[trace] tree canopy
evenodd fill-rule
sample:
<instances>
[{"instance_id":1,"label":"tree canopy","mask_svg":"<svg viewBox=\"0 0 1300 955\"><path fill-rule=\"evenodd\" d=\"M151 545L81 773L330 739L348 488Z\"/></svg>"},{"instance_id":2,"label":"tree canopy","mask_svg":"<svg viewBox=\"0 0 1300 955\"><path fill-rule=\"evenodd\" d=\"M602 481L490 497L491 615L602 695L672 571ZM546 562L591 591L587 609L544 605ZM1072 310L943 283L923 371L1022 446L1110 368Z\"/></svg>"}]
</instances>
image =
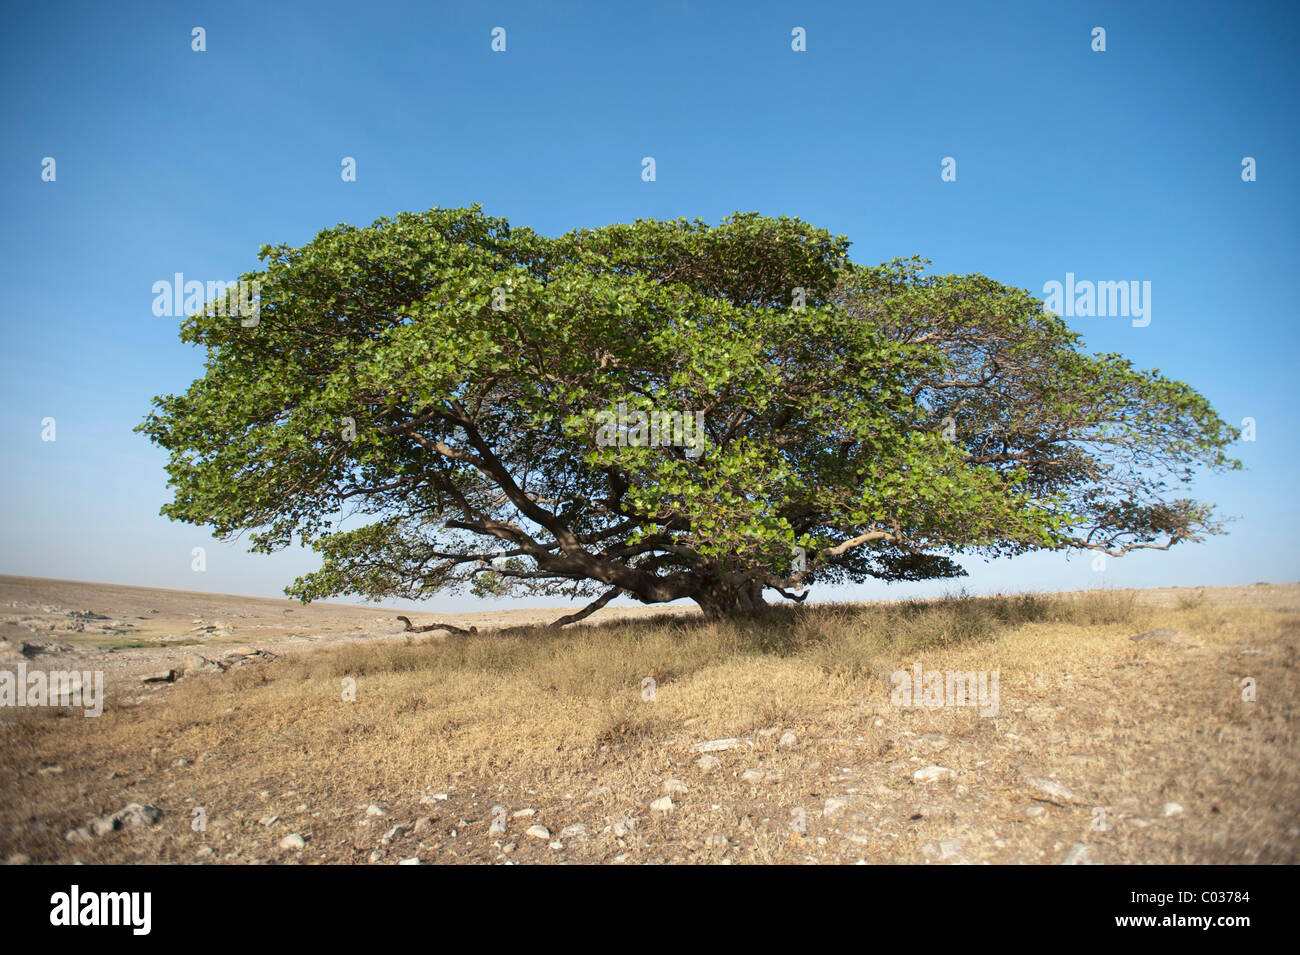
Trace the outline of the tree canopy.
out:
<instances>
[{"instance_id":1,"label":"tree canopy","mask_svg":"<svg viewBox=\"0 0 1300 955\"><path fill-rule=\"evenodd\" d=\"M1211 507L1184 495L1197 470L1240 468L1224 451L1238 436L1194 389L1111 354L1086 354L1080 338L1034 296L981 275L929 275L918 258L865 267L848 259L849 240L798 220L737 213L722 222L640 220L548 238L474 208L399 214L362 229L340 224L300 248L263 246L263 268L242 278L260 284L260 310L255 324L210 308L183 321L181 339L206 348L206 373L183 394L159 397L139 429L170 453L168 516L232 537L248 531L252 549L269 552L300 541L320 552L322 565L286 589L303 600L343 594L421 599L445 590L596 598L574 620L621 594L650 604L689 597L715 618L761 607L766 590L801 600L816 583L957 577L961 555L1012 555L1038 549L1086 548L1117 555L1139 548L1164 548L1222 530ZM683 426L699 421L702 441L683 440Z\"/></svg>"}]
</instances>

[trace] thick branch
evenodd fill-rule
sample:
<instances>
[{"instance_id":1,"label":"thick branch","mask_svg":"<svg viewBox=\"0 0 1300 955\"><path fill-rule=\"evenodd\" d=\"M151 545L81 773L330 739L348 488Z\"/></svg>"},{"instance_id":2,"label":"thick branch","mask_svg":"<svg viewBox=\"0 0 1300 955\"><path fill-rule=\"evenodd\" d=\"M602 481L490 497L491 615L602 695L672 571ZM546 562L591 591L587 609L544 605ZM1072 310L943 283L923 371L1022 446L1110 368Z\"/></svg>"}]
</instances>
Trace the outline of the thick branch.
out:
<instances>
[{"instance_id":1,"label":"thick branch","mask_svg":"<svg viewBox=\"0 0 1300 955\"><path fill-rule=\"evenodd\" d=\"M441 622L415 627L406 616L399 615L395 618L405 624L404 632L413 632L420 633L441 630L468 635L477 633L477 627L471 626L468 630L449 624Z\"/></svg>"}]
</instances>

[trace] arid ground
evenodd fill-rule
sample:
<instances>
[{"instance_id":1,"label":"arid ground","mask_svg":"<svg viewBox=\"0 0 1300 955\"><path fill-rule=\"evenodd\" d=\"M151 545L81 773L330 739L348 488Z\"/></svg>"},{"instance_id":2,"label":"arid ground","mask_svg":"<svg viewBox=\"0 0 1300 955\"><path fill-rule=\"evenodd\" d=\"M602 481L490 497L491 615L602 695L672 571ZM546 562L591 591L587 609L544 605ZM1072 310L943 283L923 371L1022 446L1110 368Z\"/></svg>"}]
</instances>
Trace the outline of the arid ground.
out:
<instances>
[{"instance_id":1,"label":"arid ground","mask_svg":"<svg viewBox=\"0 0 1300 955\"><path fill-rule=\"evenodd\" d=\"M476 635L408 634L390 610L0 576L0 669L102 671L108 698L98 718L70 706L0 708L0 858L11 862L350 863L1294 863L1300 860L1300 760L1297 745L1299 584L780 607L762 619L710 625L689 608L611 608L558 632L535 627L564 613L549 609L438 616ZM997 673L996 714L970 705L900 706L891 701L892 673Z\"/></svg>"}]
</instances>

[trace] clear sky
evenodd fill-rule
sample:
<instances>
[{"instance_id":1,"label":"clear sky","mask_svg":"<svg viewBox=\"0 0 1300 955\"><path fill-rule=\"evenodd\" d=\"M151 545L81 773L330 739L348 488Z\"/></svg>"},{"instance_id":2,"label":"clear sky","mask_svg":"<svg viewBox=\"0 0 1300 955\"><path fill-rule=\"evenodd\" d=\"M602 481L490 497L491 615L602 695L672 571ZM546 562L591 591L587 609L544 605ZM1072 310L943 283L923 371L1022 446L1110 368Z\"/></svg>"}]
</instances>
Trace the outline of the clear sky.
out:
<instances>
[{"instance_id":1,"label":"clear sky","mask_svg":"<svg viewBox=\"0 0 1300 955\"><path fill-rule=\"evenodd\" d=\"M797 216L850 238L859 263L921 253L941 272L979 272L1042 295L1047 281L1150 281L1150 324L1137 328L1127 317L1071 317L1092 351L1118 351L1199 388L1231 423L1254 417L1258 439L1237 447L1247 471L1202 479L1195 492L1237 519L1228 536L1093 566L1091 555L967 561L972 592L1299 580L1296 267L1300 259L1299 96L1300 5L1293 3L861 3L675 2L63 3L6 4L0 23L4 148L0 156L3 286L0 326L0 572L270 596L315 563L310 552L258 556L157 515L166 498L164 454L132 431L156 394L181 391L201 372L201 354L177 341L177 319L153 315L153 284L179 273L207 282L254 268L261 243L308 241L321 228L413 210L470 205L548 234L643 217L718 219L735 210ZM819 596L866 598L950 591L958 581L920 585L871 584ZM430 611L481 608L479 601L450 597L429 602ZM207 547L207 571L191 570L194 546ZM506 51L491 50L493 27L506 28ZM941 181L943 157L956 159L956 181ZM1256 182L1242 181L1242 158L1256 159ZM343 157L356 159L356 182L342 180ZM656 159L656 182L641 180L645 156ZM206 30L206 52L192 51L193 28ZM43 418L55 418L56 441L42 441ZM806 51L792 50L793 28L806 30ZM1093 51L1093 28L1105 28L1106 51ZM55 159L55 181L41 179L45 156Z\"/></svg>"}]
</instances>

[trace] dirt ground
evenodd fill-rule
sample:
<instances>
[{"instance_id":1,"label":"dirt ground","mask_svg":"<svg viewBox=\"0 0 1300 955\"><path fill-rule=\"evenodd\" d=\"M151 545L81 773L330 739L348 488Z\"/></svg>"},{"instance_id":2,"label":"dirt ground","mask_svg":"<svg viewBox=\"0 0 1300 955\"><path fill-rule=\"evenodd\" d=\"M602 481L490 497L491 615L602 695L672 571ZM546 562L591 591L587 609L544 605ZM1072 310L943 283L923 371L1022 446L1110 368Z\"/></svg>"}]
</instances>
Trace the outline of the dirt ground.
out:
<instances>
[{"instance_id":1,"label":"dirt ground","mask_svg":"<svg viewBox=\"0 0 1300 955\"><path fill-rule=\"evenodd\" d=\"M1111 616L1079 617L1077 594L1051 598L1036 615L966 638L962 626L985 609L981 601L917 610L926 627L899 637L892 622L865 642L862 629L886 605L808 609L789 641L736 626L706 625L688 608L612 610L555 638L538 632L492 637L488 628L551 621L554 610L440 616L478 636L408 635L388 610L9 577L0 579L0 668L103 670L109 702L98 719L59 706L0 709L0 858L13 862L352 863L1295 863L1300 855L1300 761L1297 757L1297 636L1300 632L1300 584L1143 591ZM998 673L996 714L963 705L901 706L891 696L895 672ZM92 823L135 802L162 811L145 823L96 834ZM142 682L171 670L174 681Z\"/></svg>"},{"instance_id":2,"label":"dirt ground","mask_svg":"<svg viewBox=\"0 0 1300 955\"><path fill-rule=\"evenodd\" d=\"M60 667L103 669L110 688L127 684L144 674L182 666L187 655L195 652L220 657L232 649L252 647L277 654L402 635L406 626L395 617L399 612L417 625L436 620L464 628L487 629L549 623L569 612L564 609L528 609L437 615L322 602L304 605L298 601L0 575L0 665L18 660L24 642L32 645L27 658L52 649ZM593 623L697 611L691 606L658 607L604 607L589 618Z\"/></svg>"}]
</instances>

